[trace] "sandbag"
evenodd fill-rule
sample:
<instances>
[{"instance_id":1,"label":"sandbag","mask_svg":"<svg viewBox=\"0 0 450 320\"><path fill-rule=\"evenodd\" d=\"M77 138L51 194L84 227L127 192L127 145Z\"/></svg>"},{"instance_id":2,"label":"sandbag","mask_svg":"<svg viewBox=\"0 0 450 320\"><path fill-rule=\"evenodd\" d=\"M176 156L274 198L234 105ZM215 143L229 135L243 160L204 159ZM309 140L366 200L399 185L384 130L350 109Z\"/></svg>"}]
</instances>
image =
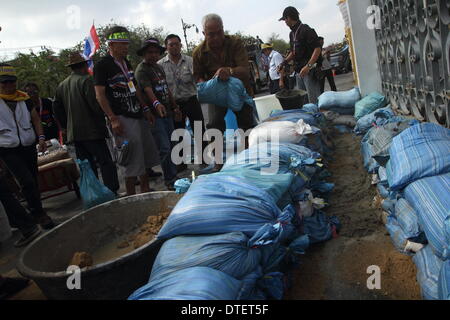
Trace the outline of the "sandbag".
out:
<instances>
[{"instance_id":1,"label":"sandbag","mask_svg":"<svg viewBox=\"0 0 450 320\"><path fill-rule=\"evenodd\" d=\"M267 122L271 122L288 121L296 123L301 119L306 123L312 126L320 127L323 120L323 115L320 113L316 113L312 114L305 111L301 109L296 109L292 110L273 111L270 117L264 120L263 123Z\"/></svg>"},{"instance_id":2,"label":"sandbag","mask_svg":"<svg viewBox=\"0 0 450 320\"><path fill-rule=\"evenodd\" d=\"M444 262L441 268L441 271L439 276L438 291L439 299L442 300L450 300L450 260L449 260L445 262Z\"/></svg>"},{"instance_id":3,"label":"sandbag","mask_svg":"<svg viewBox=\"0 0 450 320\"><path fill-rule=\"evenodd\" d=\"M261 143L273 141L279 143L292 143L296 144L300 142L306 135L318 133L320 130L309 125L302 118L296 123L288 121L271 122L265 122L259 125L251 131L249 138L249 146L251 147Z\"/></svg>"},{"instance_id":4,"label":"sandbag","mask_svg":"<svg viewBox=\"0 0 450 320\"><path fill-rule=\"evenodd\" d=\"M182 236L171 239L165 242L160 250L153 266L150 281L180 270L195 267L208 267L225 273L237 279L242 279L260 266L262 253L259 247L255 246L254 241L240 232L234 232L232 233L208 236Z\"/></svg>"},{"instance_id":5,"label":"sandbag","mask_svg":"<svg viewBox=\"0 0 450 320\"><path fill-rule=\"evenodd\" d=\"M436 255L441 259L445 260L450 258L450 173L444 175L425 178L414 182L404 189L405 198L417 214L419 219L419 224L421 228L425 233L428 240Z\"/></svg>"},{"instance_id":6,"label":"sandbag","mask_svg":"<svg viewBox=\"0 0 450 320\"><path fill-rule=\"evenodd\" d=\"M372 93L355 103L355 116L356 120L358 120L364 116L373 112L378 109L385 107L388 103L388 102L385 96L377 92L374 92Z\"/></svg>"},{"instance_id":7,"label":"sandbag","mask_svg":"<svg viewBox=\"0 0 450 320\"><path fill-rule=\"evenodd\" d=\"M318 210L312 216L308 217L304 217L303 222L303 231L305 235L308 235L311 244L322 242L332 239L333 235L340 230L341 226L339 219L335 216L329 217L324 213Z\"/></svg>"},{"instance_id":8,"label":"sandbag","mask_svg":"<svg viewBox=\"0 0 450 320\"><path fill-rule=\"evenodd\" d=\"M388 216L387 218L386 229L387 229L389 233L394 246L400 253L409 255L412 253L410 253L405 250L408 239L406 235L403 231L398 222L396 218L392 216Z\"/></svg>"},{"instance_id":9,"label":"sandbag","mask_svg":"<svg viewBox=\"0 0 450 320\"><path fill-rule=\"evenodd\" d=\"M343 114L353 115L355 110L355 103L361 99L359 88L356 87L348 91L339 91L341 92L328 91L319 96L318 101L319 99L318 106L320 110L328 110L336 112Z\"/></svg>"},{"instance_id":10,"label":"sandbag","mask_svg":"<svg viewBox=\"0 0 450 320\"><path fill-rule=\"evenodd\" d=\"M400 190L409 184L419 179L427 177L434 176L450 172L450 130L436 124L430 123L422 123L411 127L407 129L393 139L389 152L390 156L390 166L388 166L388 177L391 190Z\"/></svg>"},{"instance_id":11,"label":"sandbag","mask_svg":"<svg viewBox=\"0 0 450 320\"><path fill-rule=\"evenodd\" d=\"M388 123L381 127L376 127L372 129L372 132L369 138L369 142L372 146L373 157L380 165L385 166L389 160L389 149L391 145L393 138L411 126L417 124L416 122L406 121L392 122Z\"/></svg>"},{"instance_id":12,"label":"sandbag","mask_svg":"<svg viewBox=\"0 0 450 320\"><path fill-rule=\"evenodd\" d=\"M241 297L241 293L244 289L245 282L236 279L220 271L211 268L203 267L195 267L180 270L169 274L167 276L156 279L150 282L134 292L127 300L239 300Z\"/></svg>"},{"instance_id":13,"label":"sandbag","mask_svg":"<svg viewBox=\"0 0 450 320\"><path fill-rule=\"evenodd\" d=\"M267 224L271 228L266 240L276 242L286 234L290 233L291 221L295 214L295 210L291 205L282 212L276 205L276 201L266 192L243 181L240 177L206 175L200 177L193 183L188 192L177 204L170 215L167 221L158 234L158 239L167 239L183 235L191 235L220 234L232 232L242 232L251 238Z\"/></svg>"},{"instance_id":14,"label":"sandbag","mask_svg":"<svg viewBox=\"0 0 450 320\"><path fill-rule=\"evenodd\" d=\"M88 160L84 160L82 161L78 159L77 162L80 168L80 172L81 176L80 183L79 187L84 209L86 210L90 208L116 199L116 195L101 183L95 175L92 169Z\"/></svg>"},{"instance_id":15,"label":"sandbag","mask_svg":"<svg viewBox=\"0 0 450 320\"><path fill-rule=\"evenodd\" d=\"M319 111L319 109L317 105L315 104L305 104L302 108L302 110L307 112L310 113L318 113Z\"/></svg>"},{"instance_id":16,"label":"sandbag","mask_svg":"<svg viewBox=\"0 0 450 320\"><path fill-rule=\"evenodd\" d=\"M373 133L376 128L371 128L363 138L361 142L361 154L362 152L364 166L367 171L372 174L377 172L380 165L373 158L373 147L371 143L370 142L371 138L371 134Z\"/></svg>"},{"instance_id":17,"label":"sandbag","mask_svg":"<svg viewBox=\"0 0 450 320\"><path fill-rule=\"evenodd\" d=\"M394 113L389 105L388 107L382 108L360 118L357 122L354 131L356 134L360 135L364 134L371 128L375 125L377 126L381 126L387 123L390 118L394 117Z\"/></svg>"},{"instance_id":18,"label":"sandbag","mask_svg":"<svg viewBox=\"0 0 450 320\"><path fill-rule=\"evenodd\" d=\"M242 81L236 78L232 77L227 81L220 81L217 77L208 81L197 84L199 102L202 103L212 104L221 107L228 108L236 112L241 111L244 104L246 104L256 108L255 102L253 100L248 94L244 86Z\"/></svg>"},{"instance_id":19,"label":"sandbag","mask_svg":"<svg viewBox=\"0 0 450 320\"><path fill-rule=\"evenodd\" d=\"M416 239L420 237L423 232L420 227L417 215L413 208L410 205L403 197L397 200L395 207L395 215L398 222L400 226L408 240L411 240L417 243Z\"/></svg>"},{"instance_id":20,"label":"sandbag","mask_svg":"<svg viewBox=\"0 0 450 320\"><path fill-rule=\"evenodd\" d=\"M417 280L421 288L421 292L422 296L425 300L439 300L438 288L439 274L442 267L443 263L439 258L435 256L432 249L428 245L414 255L413 260L418 270L417 275Z\"/></svg>"},{"instance_id":21,"label":"sandbag","mask_svg":"<svg viewBox=\"0 0 450 320\"><path fill-rule=\"evenodd\" d=\"M332 119L332 124L336 126L342 125L350 128L354 128L356 124L356 122L355 118L351 115L341 115L339 116L333 120Z\"/></svg>"}]
</instances>

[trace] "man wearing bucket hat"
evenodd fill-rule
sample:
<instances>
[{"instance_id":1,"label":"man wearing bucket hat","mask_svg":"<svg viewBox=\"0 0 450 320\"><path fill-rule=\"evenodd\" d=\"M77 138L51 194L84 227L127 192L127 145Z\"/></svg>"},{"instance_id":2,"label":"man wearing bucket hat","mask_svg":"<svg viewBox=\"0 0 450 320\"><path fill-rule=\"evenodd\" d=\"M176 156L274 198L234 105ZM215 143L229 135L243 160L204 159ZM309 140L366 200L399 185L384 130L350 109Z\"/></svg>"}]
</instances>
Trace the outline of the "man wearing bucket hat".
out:
<instances>
[{"instance_id":1,"label":"man wearing bucket hat","mask_svg":"<svg viewBox=\"0 0 450 320\"><path fill-rule=\"evenodd\" d=\"M297 9L291 6L284 9L283 15L278 21L285 21L286 25L291 29L290 36L291 52L281 67L293 60L297 77L297 87L300 89L306 89L310 103L317 103L320 93L320 84L322 60L320 39L314 29L302 23L299 17L299 13Z\"/></svg>"},{"instance_id":2,"label":"man wearing bucket hat","mask_svg":"<svg viewBox=\"0 0 450 320\"><path fill-rule=\"evenodd\" d=\"M150 125L154 123L154 118L150 107L146 105L141 90L137 89L137 84L131 64L127 60L130 38L128 30L124 27L116 26L109 30L106 37L108 42L109 54L102 58L94 67L94 75L96 95L99 103L109 120L114 135L115 145L120 146L128 146L126 160L122 161L120 165L124 168L125 182L128 196L136 194L136 184L138 176L142 193L150 192L147 170L159 164L157 148L152 135Z\"/></svg>"},{"instance_id":3,"label":"man wearing bucket hat","mask_svg":"<svg viewBox=\"0 0 450 320\"><path fill-rule=\"evenodd\" d=\"M284 62L284 58L280 53L275 50L273 50L273 46L270 44L262 44L261 47L263 55L267 56L269 61L269 74L270 80L269 89L271 94L277 93L280 89L280 83L281 75L278 69L280 65Z\"/></svg>"},{"instance_id":4,"label":"man wearing bucket hat","mask_svg":"<svg viewBox=\"0 0 450 320\"><path fill-rule=\"evenodd\" d=\"M54 227L53 221L44 211L40 197L37 177L38 173L36 143L37 135L39 140L39 151L44 152L46 149L45 137L39 116L31 101L30 97L25 93L17 90L17 78L15 70L10 64L0 64L0 122L1 126L0 137L0 158L5 164L18 181L31 212L36 221L45 229L50 229Z\"/></svg>"},{"instance_id":5,"label":"man wearing bucket hat","mask_svg":"<svg viewBox=\"0 0 450 320\"><path fill-rule=\"evenodd\" d=\"M63 81L59 85L56 91L55 100L53 104L54 113L60 124L67 132L67 141L74 144L76 152L77 158L81 160L88 160L94 173L98 176L98 172L97 167L99 167L102 174L103 184L116 194L120 187L118 178L117 169L113 161L109 150L106 141L108 134L104 114L96 99L93 81L89 74L88 62L79 52L74 52L70 54L68 66L73 72Z\"/></svg>"},{"instance_id":6,"label":"man wearing bucket hat","mask_svg":"<svg viewBox=\"0 0 450 320\"><path fill-rule=\"evenodd\" d=\"M152 110L156 118L155 126L152 131L154 133L159 149L160 159L166 186L169 190L175 190L173 185L177 178L177 169L171 158L172 148L172 144L171 137L174 130L174 116L180 116L181 112L178 107L170 91L163 68L157 63L167 48L160 45L159 40L155 38L149 38L143 42L141 47L136 53L144 59L136 69L136 78L138 83L148 104L153 106Z\"/></svg>"}]
</instances>

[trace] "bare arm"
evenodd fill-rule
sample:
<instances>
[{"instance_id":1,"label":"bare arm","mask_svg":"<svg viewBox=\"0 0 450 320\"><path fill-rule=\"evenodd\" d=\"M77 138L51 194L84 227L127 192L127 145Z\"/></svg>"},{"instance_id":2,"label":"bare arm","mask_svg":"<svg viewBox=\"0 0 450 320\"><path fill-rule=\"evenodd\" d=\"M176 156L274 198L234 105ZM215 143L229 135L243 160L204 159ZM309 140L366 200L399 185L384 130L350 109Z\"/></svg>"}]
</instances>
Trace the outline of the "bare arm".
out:
<instances>
[{"instance_id":1,"label":"bare arm","mask_svg":"<svg viewBox=\"0 0 450 320\"><path fill-rule=\"evenodd\" d=\"M41 135L42 137L44 134L43 129L41 124L41 120L36 110L37 109L32 108L34 109L31 112L31 117L32 123L36 133L39 137L39 151L41 152L45 152L46 150L46 146L45 139L41 139Z\"/></svg>"},{"instance_id":2,"label":"bare arm","mask_svg":"<svg viewBox=\"0 0 450 320\"><path fill-rule=\"evenodd\" d=\"M320 47L319 48L315 48L315 49L312 56L309 61L308 64L312 65L317 62L317 61L321 54L322 50Z\"/></svg>"}]
</instances>

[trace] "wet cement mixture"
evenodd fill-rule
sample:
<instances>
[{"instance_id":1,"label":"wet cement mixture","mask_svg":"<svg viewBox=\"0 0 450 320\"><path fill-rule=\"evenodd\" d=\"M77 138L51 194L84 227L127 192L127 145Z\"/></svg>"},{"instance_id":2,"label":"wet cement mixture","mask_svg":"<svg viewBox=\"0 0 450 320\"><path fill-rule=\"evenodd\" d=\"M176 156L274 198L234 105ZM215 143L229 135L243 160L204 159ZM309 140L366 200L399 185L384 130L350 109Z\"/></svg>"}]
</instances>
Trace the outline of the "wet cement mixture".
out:
<instances>
[{"instance_id":1,"label":"wet cement mixture","mask_svg":"<svg viewBox=\"0 0 450 320\"><path fill-rule=\"evenodd\" d=\"M291 287L287 292L285 299L293 300L300 299L305 300L376 299L397 300L416 300L421 299L420 288L416 281L416 269L411 258L396 251L393 245L381 218L382 212L379 199L375 200L377 196L376 187L371 184L371 177L364 168L360 148L361 138L349 133L341 134L333 131L332 135L335 146L333 156L329 163L329 170L333 175L327 179L335 184L335 188L329 199L329 207L325 209L328 215L335 215L340 219L342 226L339 237L318 245L313 245L301 259L301 264L294 272L294 279ZM381 272L381 289L370 290L367 286L368 278L374 273L368 273L369 266L378 266Z\"/></svg>"}]
</instances>

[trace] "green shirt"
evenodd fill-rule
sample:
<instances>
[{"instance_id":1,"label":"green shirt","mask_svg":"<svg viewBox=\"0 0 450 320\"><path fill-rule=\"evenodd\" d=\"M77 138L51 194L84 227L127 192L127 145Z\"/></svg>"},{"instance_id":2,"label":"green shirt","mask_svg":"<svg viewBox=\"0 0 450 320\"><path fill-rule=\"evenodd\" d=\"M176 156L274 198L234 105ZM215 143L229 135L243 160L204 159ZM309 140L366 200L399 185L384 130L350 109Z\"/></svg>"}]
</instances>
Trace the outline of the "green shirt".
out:
<instances>
[{"instance_id":1,"label":"green shirt","mask_svg":"<svg viewBox=\"0 0 450 320\"><path fill-rule=\"evenodd\" d=\"M253 92L250 83L250 68L248 54L242 41L238 38L234 36L225 36L223 52L223 56L218 56L211 51L205 40L199 46L194 49L193 56L193 66L194 78L197 80L201 78L205 80L210 80L218 70L223 67L229 67L233 68L238 67L244 67L248 72L247 77L239 79L244 82L244 85L251 96Z\"/></svg>"},{"instance_id":2,"label":"green shirt","mask_svg":"<svg viewBox=\"0 0 450 320\"><path fill-rule=\"evenodd\" d=\"M88 75L80 74L74 72L62 82L59 85L56 91L55 100L53 104L53 109L55 116L60 123L63 129L67 129L67 138L68 142L104 139L107 137L107 132L105 118L104 114L96 99L93 79Z\"/></svg>"}]
</instances>

